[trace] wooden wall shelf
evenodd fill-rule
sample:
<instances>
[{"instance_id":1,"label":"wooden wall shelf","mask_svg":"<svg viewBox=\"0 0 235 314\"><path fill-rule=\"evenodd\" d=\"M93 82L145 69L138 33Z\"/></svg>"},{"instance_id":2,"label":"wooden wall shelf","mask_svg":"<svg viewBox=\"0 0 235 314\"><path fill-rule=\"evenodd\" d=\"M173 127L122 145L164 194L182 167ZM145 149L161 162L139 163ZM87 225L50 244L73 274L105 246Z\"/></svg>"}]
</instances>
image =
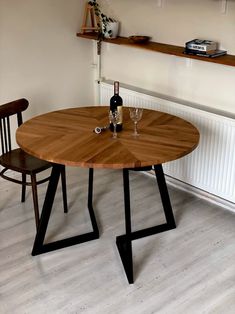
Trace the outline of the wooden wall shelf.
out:
<instances>
[{"instance_id":1,"label":"wooden wall shelf","mask_svg":"<svg viewBox=\"0 0 235 314\"><path fill-rule=\"evenodd\" d=\"M122 45L149 50L153 51L186 58L195 59L202 61L210 62L229 66L235 66L235 56L233 55L228 55L220 56L215 58L211 58L203 57L199 56L187 55L183 53L184 49L184 47L165 44L149 41L148 43L140 44L135 43L131 42L128 38L124 37L118 37L114 39L104 39L104 42L107 42L113 44ZM97 40L97 33L77 33L77 36L83 38Z\"/></svg>"}]
</instances>

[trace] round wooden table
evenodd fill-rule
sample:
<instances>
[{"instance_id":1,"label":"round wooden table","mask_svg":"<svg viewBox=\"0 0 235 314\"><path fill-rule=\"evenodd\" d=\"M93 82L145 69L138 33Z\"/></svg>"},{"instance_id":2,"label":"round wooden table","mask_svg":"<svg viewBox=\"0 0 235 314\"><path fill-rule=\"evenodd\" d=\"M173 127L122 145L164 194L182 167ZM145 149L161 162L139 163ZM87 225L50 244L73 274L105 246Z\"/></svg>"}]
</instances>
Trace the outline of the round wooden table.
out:
<instances>
[{"instance_id":1,"label":"round wooden table","mask_svg":"<svg viewBox=\"0 0 235 314\"><path fill-rule=\"evenodd\" d=\"M92 131L97 127L108 126L108 107L98 106L67 109L51 112L32 118L23 124L17 129L16 136L17 143L26 152L36 157L53 163L52 172L47 191L33 248L32 255L39 254L99 238L99 232L92 204L93 194L93 168L110 168L123 169L126 234L116 237L117 246L129 283L133 283L132 241L144 237L172 229L176 227L163 171L162 164L179 158L191 152L197 147L199 140L199 132L191 123L173 115L153 110L144 109L143 116L138 125L140 135L136 137L132 135L134 126L129 117L129 108L123 108L123 131L119 133L117 139L112 139L112 133L107 130L98 135ZM88 208L93 229L94 231L53 242L44 244L45 236L60 175L66 165L71 166L85 167L89 168L88 202ZM129 187L129 171L148 170L154 168L166 219L166 223L132 232L131 227L130 194Z\"/></svg>"},{"instance_id":2,"label":"round wooden table","mask_svg":"<svg viewBox=\"0 0 235 314\"><path fill-rule=\"evenodd\" d=\"M104 126L108 124L108 107L103 107L88 107L74 108L51 112L36 117L24 123L16 132L16 140L20 147L28 153L41 159L55 163L73 166L99 168L132 168L148 166L164 163L181 157L189 153L197 147L199 140L199 132L192 124L178 117L158 111L144 109L142 120L138 123L140 136L136 137L132 136L133 130L133 123L129 117L129 112L128 108L124 108L124 127L122 132L118 133L118 139L111 139L111 131L106 131L99 134L93 132L94 128L98 126Z\"/></svg>"}]
</instances>

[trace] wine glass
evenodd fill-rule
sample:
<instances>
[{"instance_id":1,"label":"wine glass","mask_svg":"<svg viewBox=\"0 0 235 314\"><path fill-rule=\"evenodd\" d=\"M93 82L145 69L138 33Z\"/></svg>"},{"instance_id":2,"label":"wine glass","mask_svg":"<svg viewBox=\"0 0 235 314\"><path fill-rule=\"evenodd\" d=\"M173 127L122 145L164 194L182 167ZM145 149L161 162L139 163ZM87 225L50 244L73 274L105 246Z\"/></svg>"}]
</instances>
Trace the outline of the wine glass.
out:
<instances>
[{"instance_id":1,"label":"wine glass","mask_svg":"<svg viewBox=\"0 0 235 314\"><path fill-rule=\"evenodd\" d=\"M142 117L143 112L143 108L142 108L132 107L134 108L129 108L130 116L131 119L134 123L134 131L133 135L136 136L140 135L139 134L137 130L137 125L138 121L140 121Z\"/></svg>"},{"instance_id":2,"label":"wine glass","mask_svg":"<svg viewBox=\"0 0 235 314\"><path fill-rule=\"evenodd\" d=\"M117 138L117 134L116 127L117 129L117 124L120 120L120 113L116 110L112 111L109 112L109 117L110 123L113 123L114 129L112 138Z\"/></svg>"}]
</instances>

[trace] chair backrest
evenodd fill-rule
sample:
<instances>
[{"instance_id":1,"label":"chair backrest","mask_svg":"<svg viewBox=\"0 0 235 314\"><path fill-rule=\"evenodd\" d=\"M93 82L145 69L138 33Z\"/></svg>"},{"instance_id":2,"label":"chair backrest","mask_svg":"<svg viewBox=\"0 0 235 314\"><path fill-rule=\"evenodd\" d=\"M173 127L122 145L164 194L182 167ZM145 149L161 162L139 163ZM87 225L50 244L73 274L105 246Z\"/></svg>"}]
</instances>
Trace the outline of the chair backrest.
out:
<instances>
[{"instance_id":1,"label":"chair backrest","mask_svg":"<svg viewBox=\"0 0 235 314\"><path fill-rule=\"evenodd\" d=\"M0 130L1 146L2 154L9 152L12 148L11 141L10 116L16 115L17 117L17 123L19 127L22 123L22 111L26 110L28 108L29 102L25 99L20 99L1 105L0 106Z\"/></svg>"}]
</instances>

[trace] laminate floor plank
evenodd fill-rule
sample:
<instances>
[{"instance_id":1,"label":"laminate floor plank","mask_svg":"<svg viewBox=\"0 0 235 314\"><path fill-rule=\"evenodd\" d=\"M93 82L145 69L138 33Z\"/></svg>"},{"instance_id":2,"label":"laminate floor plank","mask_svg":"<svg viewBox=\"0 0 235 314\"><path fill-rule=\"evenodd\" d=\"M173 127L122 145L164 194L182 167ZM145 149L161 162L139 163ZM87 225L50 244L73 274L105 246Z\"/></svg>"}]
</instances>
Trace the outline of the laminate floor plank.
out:
<instances>
[{"instance_id":1,"label":"laminate floor plank","mask_svg":"<svg viewBox=\"0 0 235 314\"><path fill-rule=\"evenodd\" d=\"M78 313L101 314L149 314L153 313L168 314L199 314L203 313L224 314L235 314L235 214L213 204L172 187L168 187L177 225L177 229L133 241L134 270L135 284L128 285L115 242L116 236L124 233L124 221L122 172L118 170L98 170L94 171L94 207L100 231L100 239L41 255L32 257L31 252L35 234L35 228L32 198L29 190L25 203L20 203L20 187L4 180L0 180L0 314ZM67 168L67 181L69 213L63 214L62 194L59 186L46 240L51 241L62 237L90 231L91 227L87 210L87 189L88 169ZM132 172L130 176L131 192L131 206L134 230L165 222L155 178L142 173ZM42 184L39 188L39 201L42 206L46 189Z\"/></svg>"}]
</instances>

